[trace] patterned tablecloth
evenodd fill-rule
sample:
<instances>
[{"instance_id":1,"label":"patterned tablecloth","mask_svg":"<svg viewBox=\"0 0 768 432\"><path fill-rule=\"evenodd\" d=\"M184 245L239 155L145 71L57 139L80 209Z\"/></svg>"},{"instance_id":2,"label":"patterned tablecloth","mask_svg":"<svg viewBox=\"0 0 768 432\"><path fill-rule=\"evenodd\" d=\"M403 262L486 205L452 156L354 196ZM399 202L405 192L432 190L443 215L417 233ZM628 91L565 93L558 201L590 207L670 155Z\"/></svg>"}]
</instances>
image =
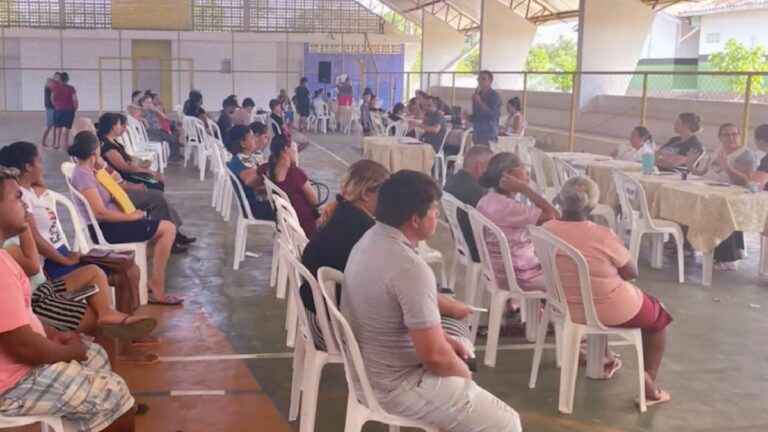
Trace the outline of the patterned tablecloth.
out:
<instances>
[{"instance_id":1,"label":"patterned tablecloth","mask_svg":"<svg viewBox=\"0 0 768 432\"><path fill-rule=\"evenodd\" d=\"M431 145L422 143L413 138L403 137L386 137L376 136L374 137L364 137L363 142L363 157L380 163L393 173L400 170L405 169L413 170L422 172L430 175L435 157L435 152Z\"/></svg>"},{"instance_id":2,"label":"patterned tablecloth","mask_svg":"<svg viewBox=\"0 0 768 432\"><path fill-rule=\"evenodd\" d=\"M763 232L768 218L768 192L752 193L745 188L726 184L691 176L683 182L677 174L645 176L640 173L629 173L638 179L645 189L652 217L669 220L688 226L687 238L695 250L702 252L710 252L735 231L752 232Z\"/></svg>"},{"instance_id":3,"label":"patterned tablecloth","mask_svg":"<svg viewBox=\"0 0 768 432\"><path fill-rule=\"evenodd\" d=\"M640 163L620 160L609 160L607 161L596 161L587 164L586 170L586 174L596 182L600 191L600 203L608 205L615 208L618 206L618 197L616 193L615 186L611 172L615 169L626 172L638 172L642 171L642 167Z\"/></svg>"}]
</instances>

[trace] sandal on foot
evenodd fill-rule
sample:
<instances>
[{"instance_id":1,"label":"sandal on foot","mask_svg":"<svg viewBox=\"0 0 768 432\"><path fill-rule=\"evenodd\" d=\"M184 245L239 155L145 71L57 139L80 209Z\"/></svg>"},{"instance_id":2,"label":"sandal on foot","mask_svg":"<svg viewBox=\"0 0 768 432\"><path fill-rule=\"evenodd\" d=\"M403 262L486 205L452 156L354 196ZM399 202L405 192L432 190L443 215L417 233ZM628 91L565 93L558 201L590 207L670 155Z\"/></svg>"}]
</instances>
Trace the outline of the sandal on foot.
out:
<instances>
[{"instance_id":1,"label":"sandal on foot","mask_svg":"<svg viewBox=\"0 0 768 432\"><path fill-rule=\"evenodd\" d=\"M157 322L155 318L147 317L139 318L131 322L127 321L133 317L127 315L120 323L112 324L100 324L99 327L103 335L129 341L142 338L150 333L155 329Z\"/></svg>"},{"instance_id":2,"label":"sandal on foot","mask_svg":"<svg viewBox=\"0 0 768 432\"><path fill-rule=\"evenodd\" d=\"M150 296L148 303L152 305L170 306L174 306L183 305L184 299L174 296L170 295L166 295L162 301L153 296Z\"/></svg>"},{"instance_id":3,"label":"sandal on foot","mask_svg":"<svg viewBox=\"0 0 768 432\"><path fill-rule=\"evenodd\" d=\"M619 358L614 358L613 361L605 365L604 368L603 379L607 380L612 378L615 374L623 365L623 364Z\"/></svg>"},{"instance_id":4,"label":"sandal on foot","mask_svg":"<svg viewBox=\"0 0 768 432\"><path fill-rule=\"evenodd\" d=\"M654 396L657 398L653 399L648 399L646 396L646 407L650 407L659 404L665 403L671 401L671 395L667 392L660 388L657 388ZM639 399L635 399L635 403L639 406Z\"/></svg>"}]
</instances>

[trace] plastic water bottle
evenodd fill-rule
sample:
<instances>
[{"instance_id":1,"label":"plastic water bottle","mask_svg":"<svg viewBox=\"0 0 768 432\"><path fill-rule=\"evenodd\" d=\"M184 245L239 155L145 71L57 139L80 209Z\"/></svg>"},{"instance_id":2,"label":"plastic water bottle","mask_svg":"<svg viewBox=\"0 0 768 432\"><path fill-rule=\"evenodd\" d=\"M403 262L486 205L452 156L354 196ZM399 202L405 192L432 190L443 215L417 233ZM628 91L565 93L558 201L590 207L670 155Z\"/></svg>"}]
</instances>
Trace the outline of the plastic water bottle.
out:
<instances>
[{"instance_id":1,"label":"plastic water bottle","mask_svg":"<svg viewBox=\"0 0 768 432\"><path fill-rule=\"evenodd\" d=\"M654 171L655 163L655 154L653 149L650 143L646 143L643 147L641 157L642 169L643 175L652 175Z\"/></svg>"}]
</instances>

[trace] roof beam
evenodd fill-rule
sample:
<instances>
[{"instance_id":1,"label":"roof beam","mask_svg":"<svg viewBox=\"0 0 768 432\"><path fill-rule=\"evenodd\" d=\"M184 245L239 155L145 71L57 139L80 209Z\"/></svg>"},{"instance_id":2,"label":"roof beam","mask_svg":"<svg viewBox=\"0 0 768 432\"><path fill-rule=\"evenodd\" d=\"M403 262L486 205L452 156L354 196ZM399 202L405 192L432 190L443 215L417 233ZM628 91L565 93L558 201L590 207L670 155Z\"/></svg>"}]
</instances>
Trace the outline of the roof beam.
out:
<instances>
[{"instance_id":1,"label":"roof beam","mask_svg":"<svg viewBox=\"0 0 768 432\"><path fill-rule=\"evenodd\" d=\"M579 10L571 10L569 11L564 11L545 14L528 17L530 21L536 24L540 24L551 21L571 19L579 17Z\"/></svg>"},{"instance_id":2,"label":"roof beam","mask_svg":"<svg viewBox=\"0 0 768 432\"><path fill-rule=\"evenodd\" d=\"M444 2L444 0L434 0L428 2L422 3L414 7L402 10L401 14L405 14L419 10L420 10L433 5Z\"/></svg>"}]
</instances>

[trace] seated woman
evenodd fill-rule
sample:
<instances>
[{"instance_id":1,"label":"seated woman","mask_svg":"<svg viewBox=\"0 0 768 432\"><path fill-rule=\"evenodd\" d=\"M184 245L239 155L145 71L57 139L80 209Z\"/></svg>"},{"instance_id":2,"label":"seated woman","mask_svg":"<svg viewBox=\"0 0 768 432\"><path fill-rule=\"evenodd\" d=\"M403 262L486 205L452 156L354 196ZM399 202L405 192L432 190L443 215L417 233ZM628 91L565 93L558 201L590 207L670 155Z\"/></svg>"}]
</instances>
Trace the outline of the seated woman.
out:
<instances>
[{"instance_id":1,"label":"seated woman","mask_svg":"<svg viewBox=\"0 0 768 432\"><path fill-rule=\"evenodd\" d=\"M316 275L319 268L325 266L343 271L352 249L360 239L375 223L374 216L378 203L378 189L390 176L388 170L379 163L363 158L351 165L341 184L341 194L337 196L336 202L326 206L323 217L324 222L306 246L303 253L302 262L311 273ZM467 317L472 312L466 305L446 295L439 295L438 304L443 320L445 330L452 336L466 338L467 342L469 333L467 325L463 322L456 322ZM301 288L301 299L313 318L315 313L315 305L309 285L304 283ZM312 319L310 324L317 346L324 346L321 333ZM341 291L337 291L337 302L340 301Z\"/></svg>"},{"instance_id":2,"label":"seated woman","mask_svg":"<svg viewBox=\"0 0 768 432\"><path fill-rule=\"evenodd\" d=\"M494 223L503 231L509 245L514 270L518 286L524 291L544 291L546 288L544 284L542 267L535 253L534 246L527 233L527 226L532 225L539 225L558 216L557 212L551 204L529 186L530 181L529 174L517 155L507 152L500 152L492 157L486 171L480 178L480 185L489 188L489 192L480 199L476 207L478 211ZM486 242L498 284L501 289L506 289L508 285L500 248L495 239L488 239ZM534 206L529 206L516 200L517 195L521 195L529 200ZM514 304L515 309L520 305Z\"/></svg>"},{"instance_id":3,"label":"seated woman","mask_svg":"<svg viewBox=\"0 0 768 432\"><path fill-rule=\"evenodd\" d=\"M137 210L127 213L120 209L117 201L97 179L97 173L103 168L97 163L100 159L100 149L98 137L89 132L81 132L75 138L74 144L69 150L70 155L78 160L70 181L72 186L84 196L92 210L107 241L111 243L129 243L149 241L153 246L153 263L148 285L150 292L150 303L164 305L180 305L184 299L165 294L165 275L168 258L176 236L176 228L170 221L148 219L144 211ZM85 204L78 201L76 204L83 220L89 220ZM90 225L88 228L92 238L96 240L94 228Z\"/></svg>"},{"instance_id":4,"label":"seated woman","mask_svg":"<svg viewBox=\"0 0 768 432\"><path fill-rule=\"evenodd\" d=\"M249 126L234 125L230 130L227 141L227 148L233 157L226 165L239 179L253 216L258 219L271 220L275 218L273 209L267 199L262 175L258 171L258 167L264 163L262 152L268 142L268 129L263 123L255 122Z\"/></svg>"},{"instance_id":5,"label":"seated woman","mask_svg":"<svg viewBox=\"0 0 768 432\"><path fill-rule=\"evenodd\" d=\"M154 318L143 316L132 316L115 310L110 306L109 287L106 274L98 267L94 265L83 266L61 278L52 281L47 279L40 266L39 255L30 225L26 230L18 236L7 241L2 245L26 273L33 288L31 303L33 311L43 322L61 331L76 331L94 335L98 331L106 336L133 341L148 335L158 324Z\"/></svg>"},{"instance_id":6,"label":"seated woman","mask_svg":"<svg viewBox=\"0 0 768 432\"><path fill-rule=\"evenodd\" d=\"M128 154L125 148L121 143L117 142L117 138L121 137L126 130L126 117L119 113L105 113L99 119L97 125L97 135L101 142L101 153L111 168L119 173L123 179L129 182L143 185L147 188L164 191L164 177L158 172L149 169L150 164L135 160Z\"/></svg>"},{"instance_id":7,"label":"seated woman","mask_svg":"<svg viewBox=\"0 0 768 432\"><path fill-rule=\"evenodd\" d=\"M588 262L594 304L600 321L607 326L642 329L644 355L646 400L649 405L670 401L670 395L657 385L657 376L665 346L666 328L673 319L657 299L645 293L628 281L637 277L637 269L622 241L609 229L589 221L590 212L598 202L599 192L596 182L584 177L575 177L568 180L563 187L558 198L563 214L562 219L550 221L544 224L545 228L578 250ZM585 320L577 273L574 262L564 256L558 258L557 265L570 308L571 320L584 324Z\"/></svg>"},{"instance_id":8,"label":"seated woman","mask_svg":"<svg viewBox=\"0 0 768 432\"><path fill-rule=\"evenodd\" d=\"M145 122L147 135L149 140L160 142L164 141L168 143L171 151L169 156L169 160L177 161L182 158L180 144L177 138L172 132L171 128L172 124L170 120L160 107L156 106L155 102L157 95L148 91L138 101L142 111L142 116Z\"/></svg>"},{"instance_id":9,"label":"seated woman","mask_svg":"<svg viewBox=\"0 0 768 432\"><path fill-rule=\"evenodd\" d=\"M739 128L731 123L725 123L719 127L718 137L721 145L715 152L704 156L700 164L694 169L694 173L701 175L709 179L725 183L730 183L741 186L747 186L752 180L757 162L755 154L745 145L741 145ZM738 262L745 257L745 248L743 232L734 231L731 235L717 246L714 251L715 269L719 271L734 271L738 269Z\"/></svg>"},{"instance_id":10,"label":"seated woman","mask_svg":"<svg viewBox=\"0 0 768 432\"><path fill-rule=\"evenodd\" d=\"M273 183L287 194L293 207L297 214L301 226L307 237L311 238L317 228L316 221L319 215L317 208L319 201L315 190L304 171L296 165L298 151L295 146L282 135L276 135L272 139L270 147L271 152L268 162L260 166L257 171L261 175L270 179Z\"/></svg>"},{"instance_id":11,"label":"seated woman","mask_svg":"<svg viewBox=\"0 0 768 432\"><path fill-rule=\"evenodd\" d=\"M513 97L507 101L507 105L506 106L508 114L504 127L504 134L515 136L524 136L527 123L523 115L521 103L520 99L517 97Z\"/></svg>"},{"instance_id":12,"label":"seated woman","mask_svg":"<svg viewBox=\"0 0 768 432\"><path fill-rule=\"evenodd\" d=\"M612 155L615 158L621 160L635 162L642 162L642 154L645 147L649 145L653 152L656 152L655 144L649 130L643 126L637 126L632 131L630 135L628 144L621 144Z\"/></svg>"},{"instance_id":13,"label":"seated woman","mask_svg":"<svg viewBox=\"0 0 768 432\"><path fill-rule=\"evenodd\" d=\"M686 165L689 169L703 152L703 147L696 134L701 128L701 117L693 113L681 113L676 120L674 124L674 130L677 135L671 139L656 152L655 158L657 167L663 170L672 170Z\"/></svg>"}]
</instances>

